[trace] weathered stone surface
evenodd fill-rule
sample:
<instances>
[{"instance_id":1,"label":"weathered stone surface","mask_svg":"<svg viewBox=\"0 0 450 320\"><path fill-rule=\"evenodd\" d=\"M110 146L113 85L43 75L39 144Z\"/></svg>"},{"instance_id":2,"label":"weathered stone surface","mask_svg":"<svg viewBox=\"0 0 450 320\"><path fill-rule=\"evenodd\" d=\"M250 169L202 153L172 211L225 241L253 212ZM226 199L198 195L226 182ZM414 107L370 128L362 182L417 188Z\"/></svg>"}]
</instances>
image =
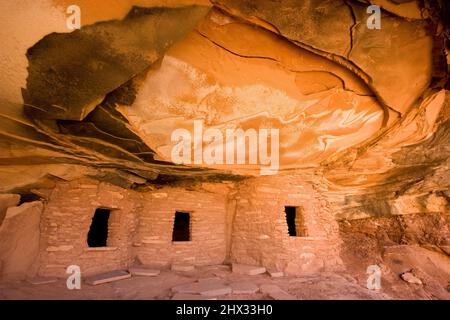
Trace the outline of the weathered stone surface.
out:
<instances>
[{"instance_id":1,"label":"weathered stone surface","mask_svg":"<svg viewBox=\"0 0 450 320\"><path fill-rule=\"evenodd\" d=\"M125 19L98 23L69 34L58 33L48 35L29 50L29 72L27 88L23 90L25 101L25 110L31 121L22 112L23 106L14 102L0 100L2 104L0 115L0 148L4 149L1 158L14 158L13 164L39 165L36 169L42 172L35 182L25 175L21 177L27 188L47 186L52 183L50 169L40 165L57 163L84 163L89 166L110 161L112 169L89 169L97 179L110 182L125 188L130 188L147 180L155 180L161 170L181 170L172 166L147 166L145 162L153 162L154 152L129 128L126 120L114 109L117 104L132 104L139 81L138 75L143 73L164 54L165 50L191 30L210 8L206 6L187 6L178 8L148 8L134 7ZM118 157L124 166L120 169L114 166ZM58 65L52 65L52 60L58 60ZM177 26L179 21L183 21L182 27ZM15 189L5 187L5 191ZM57 158L64 159L60 161L53 161Z\"/></svg>"},{"instance_id":2,"label":"weathered stone surface","mask_svg":"<svg viewBox=\"0 0 450 320\"><path fill-rule=\"evenodd\" d=\"M284 276L284 273L281 271L269 270L267 271L272 278L279 278Z\"/></svg>"},{"instance_id":3,"label":"weathered stone surface","mask_svg":"<svg viewBox=\"0 0 450 320\"><path fill-rule=\"evenodd\" d=\"M267 294L267 295L275 300L294 300L297 298L296 297L286 292L279 287L275 285L272 285L269 284L265 285L261 285L260 289L262 293Z\"/></svg>"},{"instance_id":4,"label":"weathered stone surface","mask_svg":"<svg viewBox=\"0 0 450 320\"><path fill-rule=\"evenodd\" d=\"M28 278L27 281L28 282L31 284L36 285L41 285L54 283L58 281L58 279L57 278L49 277L35 277L31 278Z\"/></svg>"},{"instance_id":5,"label":"weathered stone surface","mask_svg":"<svg viewBox=\"0 0 450 320\"><path fill-rule=\"evenodd\" d=\"M43 202L32 202L25 203L18 207L9 207L3 222L0 227L0 259L2 262L1 278L5 278L18 279L28 277L32 277L36 274L38 266L41 215L43 208Z\"/></svg>"},{"instance_id":6,"label":"weathered stone surface","mask_svg":"<svg viewBox=\"0 0 450 320\"><path fill-rule=\"evenodd\" d=\"M233 273L249 275L255 275L262 274L266 272L266 270L264 267L248 265L233 263L232 266L232 271Z\"/></svg>"},{"instance_id":7,"label":"weathered stone surface","mask_svg":"<svg viewBox=\"0 0 450 320\"><path fill-rule=\"evenodd\" d=\"M68 34L53 34L46 37L28 51L27 56L30 62L28 71L27 88L23 93L27 113L36 118L68 120L83 120L95 107L101 103L105 96L147 68L159 58L168 47L188 33L205 14L209 8L192 6L183 8L157 8L149 9L134 7L124 20L99 23ZM158 34L162 29L165 34Z\"/></svg>"},{"instance_id":8,"label":"weathered stone surface","mask_svg":"<svg viewBox=\"0 0 450 320\"><path fill-rule=\"evenodd\" d=\"M199 294L199 283L193 282L194 283L190 283L177 286L171 288L171 291L176 293L185 294Z\"/></svg>"},{"instance_id":9,"label":"weathered stone surface","mask_svg":"<svg viewBox=\"0 0 450 320\"><path fill-rule=\"evenodd\" d=\"M1 225L6 214L7 209L10 207L17 206L19 203L20 199L20 195L14 194L0 194L0 225Z\"/></svg>"},{"instance_id":10,"label":"weathered stone surface","mask_svg":"<svg viewBox=\"0 0 450 320\"><path fill-rule=\"evenodd\" d=\"M163 268L169 265L186 265L185 273L167 271L154 278L131 279L120 284L129 289L111 294L123 298L170 298L169 289L194 278L199 281L180 288L179 295L212 296L228 294L238 278L235 291L262 297L253 292L254 286L243 281L255 268L236 275L228 267L207 269L202 266L232 262L266 268L271 274L252 278L265 286L263 293L277 299L323 297L344 298L448 298L450 179L449 141L450 129L448 66L449 5L444 1L351 0L327 1L251 1L215 0L213 9L196 7L166 8L192 2L188 0L144 2L140 5L163 5L158 8L135 8L124 20L115 8L92 19L83 7L83 29L65 34L54 24L67 18L64 11L43 27L42 17L15 15L1 19L0 34L16 36L20 20L31 21L22 30L39 29L17 43L12 54L8 54L15 40L6 39L0 58L0 79L14 78L14 68L3 67L21 61L23 81L26 77L25 66L29 57L29 82L0 81L0 192L20 194L24 203L42 197L45 207L41 217L26 204L9 210L21 212L7 217L0 228L0 266L2 277L19 278L36 275L67 277L66 267L76 263L86 275L126 268L137 262ZM271 128L280 129L280 169L276 176L262 177L259 164L254 166L200 162L183 166L172 163L173 131L184 128L192 135L193 120L201 120L204 128L223 132L229 128L252 129ZM107 247L88 248L86 238L96 208L110 208ZM190 212L190 242L172 242L175 211ZM383 293L369 291L360 280L367 278L366 267L374 264L381 269ZM370 30L367 25L369 3L381 6L381 30ZM4 12L31 12L24 3L41 13L44 7L25 0L18 4L0 4ZM20 99L3 99L17 94L23 86L26 115ZM411 287L399 275L419 283L408 272L427 285ZM287 221L286 206L295 207L295 222ZM275 278L270 269L288 275L290 280ZM102 19L123 19L87 25ZM201 147L221 146L220 140ZM121 10L136 1L126 0ZM281 289L289 282L289 294ZM245 158L258 154L254 149ZM156 288L165 288L159 297Z\"/></svg>"},{"instance_id":11,"label":"weathered stone surface","mask_svg":"<svg viewBox=\"0 0 450 320\"><path fill-rule=\"evenodd\" d=\"M218 277L210 277L208 278L202 278L198 279L198 283L203 284L223 284L224 282L224 280Z\"/></svg>"},{"instance_id":12,"label":"weathered stone surface","mask_svg":"<svg viewBox=\"0 0 450 320\"><path fill-rule=\"evenodd\" d=\"M249 179L238 184L235 198L248 201L241 201L236 204L236 213L234 219L231 258L237 263L250 265L263 266L270 270L277 270L294 275L301 275L307 273L320 273L327 269L336 271L343 268L342 262L339 257L340 243L338 225L332 213L327 209L327 205L321 199L320 193L312 187L308 181L312 176L306 174L299 175L264 177ZM303 222L303 226L308 230L308 237L289 237L285 208L287 204L298 208L297 213ZM269 235L269 239L260 239L261 234ZM277 189L280 193L274 196L273 189ZM294 193L300 196L295 198L288 196Z\"/></svg>"},{"instance_id":13,"label":"weathered stone surface","mask_svg":"<svg viewBox=\"0 0 450 320\"><path fill-rule=\"evenodd\" d=\"M217 1L207 17L205 7L161 8L155 9L135 8L124 20L99 23L69 34L53 34L46 37L29 50L30 70L28 86L25 90L26 109L32 109L30 122L21 114L20 105L14 105L0 111L1 132L5 137L5 156L3 161L48 163L49 159L97 167L91 176L127 188L133 188L162 177L158 182L179 177L212 177L218 174L245 174L258 172L258 168L201 164L203 168L220 169L220 173L207 170L201 172L171 165L171 132L176 128L190 126L194 118L203 120L206 128L215 128L223 131L226 126L245 129L270 125L281 130L280 163L284 169L315 167L333 160L348 148L359 146L353 151L362 157L366 148L360 144L383 134L382 125L390 127L422 99L430 95L424 92L431 81L442 84L447 73L442 34L433 35L434 24L419 17L422 13L433 14L433 8L420 9L416 1L398 4L382 0L373 2L396 15L382 13L382 30L367 29L367 4L355 1L311 1L298 10L299 4L291 1L280 2L260 1L256 4L229 0ZM148 24L154 30L155 22L160 26L150 41L136 41L150 38L140 30ZM188 26L176 27L180 16L190 21ZM39 178L39 183L51 184L51 177L44 174ZM64 56L57 65L50 65L54 54ZM125 30L139 30L127 37L121 37ZM164 29L164 41L158 37L158 31ZM48 82L54 83L49 90L42 89ZM97 46L98 50L87 50L86 46ZM98 170L99 165L115 168ZM73 53L74 45L83 52ZM316 36L324 28L330 31ZM29 144L34 146L30 153Z\"/></svg>"},{"instance_id":14,"label":"weathered stone surface","mask_svg":"<svg viewBox=\"0 0 450 320\"><path fill-rule=\"evenodd\" d=\"M195 268L196 267L192 265L180 264L172 264L171 269L173 271L182 272L186 272L193 271Z\"/></svg>"},{"instance_id":15,"label":"weathered stone surface","mask_svg":"<svg viewBox=\"0 0 450 320\"><path fill-rule=\"evenodd\" d=\"M251 282L234 282L236 283L231 283L230 285L232 289L232 293L235 294L253 294L259 291L259 287L253 283Z\"/></svg>"},{"instance_id":16,"label":"weathered stone surface","mask_svg":"<svg viewBox=\"0 0 450 320\"><path fill-rule=\"evenodd\" d=\"M409 283L420 285L424 284L422 282L422 281L411 272L408 272L401 274L401 278L405 281Z\"/></svg>"},{"instance_id":17,"label":"weathered stone surface","mask_svg":"<svg viewBox=\"0 0 450 320\"><path fill-rule=\"evenodd\" d=\"M233 293L232 292L232 288L228 286L217 283L212 283L204 284L200 283L200 287L199 292L201 295L208 296L221 296L229 294Z\"/></svg>"},{"instance_id":18,"label":"weathered stone surface","mask_svg":"<svg viewBox=\"0 0 450 320\"><path fill-rule=\"evenodd\" d=\"M203 121L204 130L211 128L219 129L225 137L225 130L231 126L245 130L269 125L280 130L280 168L316 166L320 161L333 155L336 151L361 142L376 134L384 120L383 108L375 99L363 81L340 65L291 44L268 32L232 20L222 24L216 19L224 19L221 13L213 11L197 30L171 48L158 69L149 72L132 106L121 106L117 109L127 118L138 134L156 153L159 160L171 161L172 150L176 143L164 132L173 132L178 128L185 128L193 135L194 120ZM203 162L202 166L220 169L232 169L237 174L259 174L259 167L230 165L208 165ZM173 76L178 77L177 87L170 91ZM158 113L151 109L149 105L158 105ZM259 150L249 149L249 153L256 154ZM234 34L243 34L238 39ZM167 122L160 118L167 117Z\"/></svg>"},{"instance_id":19,"label":"weathered stone surface","mask_svg":"<svg viewBox=\"0 0 450 320\"><path fill-rule=\"evenodd\" d=\"M450 245L440 245L439 248L445 252L449 257L450 255Z\"/></svg>"},{"instance_id":20,"label":"weathered stone surface","mask_svg":"<svg viewBox=\"0 0 450 320\"><path fill-rule=\"evenodd\" d=\"M158 270L142 267L132 267L134 268L130 268L129 271L130 272L132 276L143 276L152 277L157 276L160 274L160 270Z\"/></svg>"},{"instance_id":21,"label":"weathered stone surface","mask_svg":"<svg viewBox=\"0 0 450 320\"><path fill-rule=\"evenodd\" d=\"M205 296L204 296L197 294L191 294L177 293L172 296L171 300L211 300L215 300L217 299Z\"/></svg>"},{"instance_id":22,"label":"weathered stone surface","mask_svg":"<svg viewBox=\"0 0 450 320\"><path fill-rule=\"evenodd\" d=\"M72 245L63 245L61 246L50 246L46 248L46 251L50 252L67 251L68 251L74 248L73 247Z\"/></svg>"},{"instance_id":23,"label":"weathered stone surface","mask_svg":"<svg viewBox=\"0 0 450 320\"><path fill-rule=\"evenodd\" d=\"M171 290L176 293L185 294L199 294L205 296L220 296L230 294L232 291L231 287L223 284L219 282L208 282L202 281L204 282L199 282L191 283L174 287Z\"/></svg>"},{"instance_id":24,"label":"weathered stone surface","mask_svg":"<svg viewBox=\"0 0 450 320\"><path fill-rule=\"evenodd\" d=\"M449 127L449 117L447 109L449 104L448 91L442 90L432 93L423 101L418 109L412 111L405 119L354 161L350 170L343 164L355 155L352 151L342 158L340 163L334 163L325 173L332 189L327 195L328 200L334 208L341 207L336 211L338 219L364 218L374 216L386 216L402 214L414 214L422 212L443 212L447 202L445 194L435 190L438 185L442 188L446 189L450 182L444 173L448 167L448 148L443 146L447 144Z\"/></svg>"},{"instance_id":25,"label":"weathered stone surface","mask_svg":"<svg viewBox=\"0 0 450 320\"><path fill-rule=\"evenodd\" d=\"M413 1L377 0L371 0L370 2L375 5L379 6L387 11L399 16L410 19L422 19L426 17L426 12L423 12L419 5L418 1L411 0Z\"/></svg>"},{"instance_id":26,"label":"weathered stone surface","mask_svg":"<svg viewBox=\"0 0 450 320\"><path fill-rule=\"evenodd\" d=\"M298 10L298 2L288 0L276 3L271 1L260 1L256 4L244 1L226 0L216 0L212 2L231 14L239 16L260 26L279 33L298 45L304 46L315 49L320 54L337 56L342 63L350 62L356 65L360 74L385 103L397 111L404 113L411 107L413 102L420 96L429 84L432 64L432 38L427 32L425 23L421 21L408 21L392 17L386 14L382 14L383 27L375 32L367 28L366 21L368 17L366 10L367 6L356 2L336 1L332 0L326 1L317 0L309 2L305 5L303 10ZM394 70L408 70L399 74ZM323 36L317 37L320 32Z\"/></svg>"},{"instance_id":27,"label":"weathered stone surface","mask_svg":"<svg viewBox=\"0 0 450 320\"><path fill-rule=\"evenodd\" d=\"M106 283L118 281L130 278L131 274L125 271L121 270L116 270L88 277L85 279L85 283L89 284L90 285L98 285Z\"/></svg>"}]
</instances>

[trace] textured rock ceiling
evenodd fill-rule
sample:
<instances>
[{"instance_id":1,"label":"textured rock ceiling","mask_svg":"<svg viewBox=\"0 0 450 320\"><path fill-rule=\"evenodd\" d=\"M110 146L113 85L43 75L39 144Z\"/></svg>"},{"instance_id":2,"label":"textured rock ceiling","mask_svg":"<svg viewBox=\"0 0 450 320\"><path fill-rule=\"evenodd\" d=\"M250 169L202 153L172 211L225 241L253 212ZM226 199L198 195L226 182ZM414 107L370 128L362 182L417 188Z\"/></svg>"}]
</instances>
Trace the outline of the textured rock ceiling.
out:
<instances>
[{"instance_id":1,"label":"textured rock ceiling","mask_svg":"<svg viewBox=\"0 0 450 320\"><path fill-rule=\"evenodd\" d=\"M383 110L365 83L342 66L300 48L269 32L232 19L214 9L197 29L171 48L158 68L148 73L133 104L119 109L144 141L164 160L169 161L173 144L168 133L180 128L191 129L194 119L203 119L205 127L219 128L222 132L226 128L240 128L245 129L267 127L280 129L280 162L283 167L303 167L316 165L334 153L367 140L381 128L383 120Z\"/></svg>"},{"instance_id":2,"label":"textured rock ceiling","mask_svg":"<svg viewBox=\"0 0 450 320\"><path fill-rule=\"evenodd\" d=\"M3 100L0 115L0 134L2 191L26 190L51 183L54 177L65 179L86 175L127 187L180 179L233 179L258 173L254 168L206 165L182 166L171 163L171 133L178 128L192 130L193 120L202 120L205 128L215 128L224 132L226 128L280 128L280 174L295 172L312 172L324 179L330 201L344 210L343 217L357 215L360 207L388 214L410 193L417 196L430 191L448 197L448 161L449 117L447 71L448 18L446 5L435 1L370 1L383 8L381 30L371 30L366 27L368 1L249 1L213 0L211 6L160 7L156 8L135 7L121 20L111 20L88 25L71 33L54 33L47 35L28 50L28 78L23 93L24 105Z\"/></svg>"}]
</instances>

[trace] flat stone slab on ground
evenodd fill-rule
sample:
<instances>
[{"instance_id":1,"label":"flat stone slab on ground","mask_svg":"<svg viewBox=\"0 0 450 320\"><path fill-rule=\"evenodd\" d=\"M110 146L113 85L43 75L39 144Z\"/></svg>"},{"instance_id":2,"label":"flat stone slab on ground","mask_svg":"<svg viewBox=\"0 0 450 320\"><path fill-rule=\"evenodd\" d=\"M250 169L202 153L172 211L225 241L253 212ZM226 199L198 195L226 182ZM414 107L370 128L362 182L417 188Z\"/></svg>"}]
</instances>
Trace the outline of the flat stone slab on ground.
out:
<instances>
[{"instance_id":1,"label":"flat stone slab on ground","mask_svg":"<svg viewBox=\"0 0 450 320\"><path fill-rule=\"evenodd\" d=\"M199 284L196 282L192 282L190 283L184 284L176 286L171 288L171 292L172 291L176 293L191 294L199 294Z\"/></svg>"},{"instance_id":2,"label":"flat stone slab on ground","mask_svg":"<svg viewBox=\"0 0 450 320\"><path fill-rule=\"evenodd\" d=\"M152 277L157 276L160 274L160 270L153 269L142 267L133 267L129 269L129 273L130 272L132 276L145 276Z\"/></svg>"},{"instance_id":3,"label":"flat stone slab on ground","mask_svg":"<svg viewBox=\"0 0 450 320\"><path fill-rule=\"evenodd\" d=\"M279 287L275 285L269 284L264 284L266 285L261 285L260 289L262 293L267 294L267 295L275 300L296 300L296 297L286 292Z\"/></svg>"},{"instance_id":4,"label":"flat stone slab on ground","mask_svg":"<svg viewBox=\"0 0 450 320\"><path fill-rule=\"evenodd\" d=\"M174 264L171 266L171 270L173 271L182 272L187 272L195 270L195 267L193 265L179 264Z\"/></svg>"},{"instance_id":5,"label":"flat stone slab on ground","mask_svg":"<svg viewBox=\"0 0 450 320\"><path fill-rule=\"evenodd\" d=\"M205 284L199 283L200 289L200 294L206 296L220 296L229 294L233 293L231 287L220 283L207 283Z\"/></svg>"},{"instance_id":6,"label":"flat stone slab on ground","mask_svg":"<svg viewBox=\"0 0 450 320\"><path fill-rule=\"evenodd\" d=\"M272 278L277 278L285 276L283 275L285 274L281 271L277 271L269 270L267 271Z\"/></svg>"},{"instance_id":7,"label":"flat stone slab on ground","mask_svg":"<svg viewBox=\"0 0 450 320\"><path fill-rule=\"evenodd\" d=\"M173 287L171 290L174 292L182 294L199 294L205 296L218 296L230 294L232 291L231 287L227 286L220 282L193 282L195 283L190 283Z\"/></svg>"},{"instance_id":8,"label":"flat stone slab on ground","mask_svg":"<svg viewBox=\"0 0 450 320\"><path fill-rule=\"evenodd\" d=\"M230 271L231 269L229 265L225 265L221 264L223 265L214 265L204 266L204 269L207 270L211 271L214 270L221 270Z\"/></svg>"},{"instance_id":9,"label":"flat stone slab on ground","mask_svg":"<svg viewBox=\"0 0 450 320\"><path fill-rule=\"evenodd\" d=\"M266 272L266 268L258 266L247 265L241 264L237 264L233 263L232 266L232 272L234 273L248 275L255 275L262 274Z\"/></svg>"},{"instance_id":10,"label":"flat stone slab on ground","mask_svg":"<svg viewBox=\"0 0 450 320\"><path fill-rule=\"evenodd\" d=\"M231 283L230 285L232 289L233 294L253 294L258 292L259 291L259 287L253 283L249 282L234 282L236 283Z\"/></svg>"},{"instance_id":11,"label":"flat stone slab on ground","mask_svg":"<svg viewBox=\"0 0 450 320\"><path fill-rule=\"evenodd\" d=\"M89 277L85 279L85 283L89 284L90 285L97 285L127 279L131 277L131 274L126 271L120 270L115 270L117 271L113 271L100 274Z\"/></svg>"},{"instance_id":12,"label":"flat stone slab on ground","mask_svg":"<svg viewBox=\"0 0 450 320\"><path fill-rule=\"evenodd\" d=\"M40 285L54 283L58 281L58 279L57 278L47 277L35 277L27 279L27 282L34 285Z\"/></svg>"},{"instance_id":13,"label":"flat stone slab on ground","mask_svg":"<svg viewBox=\"0 0 450 320\"><path fill-rule=\"evenodd\" d=\"M216 270L218 271L213 271L212 274L217 277L223 278L227 276L231 273L231 271L223 270Z\"/></svg>"}]
</instances>

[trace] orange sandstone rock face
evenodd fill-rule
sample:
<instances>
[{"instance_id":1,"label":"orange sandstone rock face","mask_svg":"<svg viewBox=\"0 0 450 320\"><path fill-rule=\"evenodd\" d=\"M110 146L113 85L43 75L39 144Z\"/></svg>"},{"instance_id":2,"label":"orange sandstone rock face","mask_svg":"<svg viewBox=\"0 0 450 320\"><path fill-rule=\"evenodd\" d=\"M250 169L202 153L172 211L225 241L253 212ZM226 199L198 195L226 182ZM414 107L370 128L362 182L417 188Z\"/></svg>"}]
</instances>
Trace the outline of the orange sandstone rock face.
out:
<instances>
[{"instance_id":1,"label":"orange sandstone rock face","mask_svg":"<svg viewBox=\"0 0 450 320\"><path fill-rule=\"evenodd\" d=\"M70 34L51 34L28 50L29 73L24 94L26 117L17 110L18 104L7 102L2 115L2 147L6 150L3 163L12 157L22 163L30 162L31 154L26 146L31 143L33 161L42 167L42 175L30 176L30 183L44 176L52 160L86 166L81 175L95 166L95 173L89 175L123 186L143 185L160 177L210 178L266 174L265 169L271 174L313 168L340 169L342 155L364 157L365 152L382 148L386 155L395 152L387 138L383 147L373 144L431 102L436 92L426 90L434 80L433 88L442 88L445 80L443 37L432 7L420 7L417 3L395 5L387 1L380 1L382 28L369 29L367 6L357 1L312 1L301 6L288 0L277 3L261 1L253 5L245 1L212 1L213 6L180 6L184 3L167 2L167 7L152 9L134 7L124 19L88 25ZM103 17L115 17L133 3L148 7L151 3L130 1L110 6ZM249 134L239 147L225 139L228 131L239 131ZM183 148L183 161L174 160L174 150L180 146L179 130L191 137ZM103 16L93 14L91 6L82 2L87 21L99 21ZM431 122L440 114L435 107L426 116ZM406 132L399 130L388 139L400 139ZM388 156L369 160L378 163L391 161ZM266 145L253 148L250 144L259 139ZM351 170L345 157L342 170ZM239 161L238 148L245 149ZM201 129L195 131L195 122Z\"/></svg>"},{"instance_id":2,"label":"orange sandstone rock face","mask_svg":"<svg viewBox=\"0 0 450 320\"><path fill-rule=\"evenodd\" d=\"M249 1L221 0L213 0L215 4L222 9L260 26L272 30L298 45L313 49L318 54L334 58L361 75L377 94L379 99L395 111L402 113L406 112L427 87L429 83L432 63L432 38L427 32L426 24L417 20L404 20L383 13L381 17L384 26L374 32L367 27L367 6L358 2L313 0L303 5L302 9L298 11L298 3L294 1L285 1L280 9L278 2L262 1L255 4Z\"/></svg>"},{"instance_id":3,"label":"orange sandstone rock face","mask_svg":"<svg viewBox=\"0 0 450 320\"><path fill-rule=\"evenodd\" d=\"M3 221L0 225L0 255L2 263L0 271L0 278L19 279L26 277L31 277L35 275L38 269L38 263L40 234L40 217L43 210L43 204L37 201L36 202L26 203L19 206L11 205L8 209L5 217Z\"/></svg>"},{"instance_id":4,"label":"orange sandstone rock face","mask_svg":"<svg viewBox=\"0 0 450 320\"><path fill-rule=\"evenodd\" d=\"M146 265L196 272L208 264L236 263L297 277L347 271L353 274L338 281L365 288L366 266L379 264L388 288L385 293L398 298L447 298L450 194L450 101L448 77L449 7L443 1L337 0L290 1L176 0L81 1L82 28L69 33L65 27L67 0L49 0L34 5L25 0L18 4L0 4L9 17L1 20L0 35L8 39L0 56L0 172L0 216L0 277L64 276L68 265L76 264L88 275ZM90 248L86 239L96 209L110 210L107 247ZM187 242L173 240L176 212L189 217ZM368 4L380 6L380 29L368 27ZM415 292L398 276L410 272L425 285ZM262 286L261 294L293 298L293 292ZM287 222L288 211L295 214L295 224ZM219 269L207 276L223 276L227 272ZM232 285L216 292L230 292Z\"/></svg>"},{"instance_id":5,"label":"orange sandstone rock face","mask_svg":"<svg viewBox=\"0 0 450 320\"><path fill-rule=\"evenodd\" d=\"M212 128L220 130L225 137L225 129L243 130L265 128L279 129L280 157L280 169L317 166L322 161L337 152L367 140L380 129L383 121L383 110L362 80L341 66L289 43L270 32L238 22L214 10L200 27L170 49L159 66L149 72L140 89L133 105L118 109L129 120L132 127L161 160L171 161L171 153L176 141L172 141L170 134L178 128L185 128L193 134L194 120L201 120L205 130ZM237 168L232 172L239 173L246 172ZM254 153L258 150L247 150Z\"/></svg>"}]
</instances>

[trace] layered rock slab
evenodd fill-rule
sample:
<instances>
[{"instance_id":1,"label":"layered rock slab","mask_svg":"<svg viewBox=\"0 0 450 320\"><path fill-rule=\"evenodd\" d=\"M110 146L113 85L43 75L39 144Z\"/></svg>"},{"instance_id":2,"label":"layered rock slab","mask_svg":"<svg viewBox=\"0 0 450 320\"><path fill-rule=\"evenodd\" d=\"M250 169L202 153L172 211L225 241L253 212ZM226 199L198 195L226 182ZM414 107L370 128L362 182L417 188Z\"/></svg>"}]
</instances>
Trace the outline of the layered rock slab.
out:
<instances>
[{"instance_id":1,"label":"layered rock slab","mask_svg":"<svg viewBox=\"0 0 450 320\"><path fill-rule=\"evenodd\" d=\"M299 11L299 1L287 0L276 2L264 0L256 3L249 1L223 0L213 0L214 4L231 14L279 34L293 42L325 56L330 56L358 73L377 94L379 99L395 110L402 113L406 112L423 92L430 82L432 62L432 37L428 34L426 23L420 20L406 20L386 14L383 10L381 18L382 24L381 29L372 30L368 28L366 23L369 16L366 11L368 5L348 1L316 0L305 3ZM399 74L397 70L404 70Z\"/></svg>"},{"instance_id":2,"label":"layered rock slab","mask_svg":"<svg viewBox=\"0 0 450 320\"><path fill-rule=\"evenodd\" d=\"M35 275L38 270L37 260L39 253L40 229L40 220L43 207L43 203L38 201L21 204L21 206L8 208L3 222L0 227L0 277L7 279L21 279Z\"/></svg>"},{"instance_id":3,"label":"layered rock slab","mask_svg":"<svg viewBox=\"0 0 450 320\"><path fill-rule=\"evenodd\" d=\"M378 132L384 120L383 108L372 95L370 90L358 77L339 65L291 44L271 33L233 20L214 10L197 29L169 50L160 67L150 70L137 95L136 100L132 106L119 106L118 110L127 118L136 133L156 152L155 159L170 161L175 142L171 140L171 133L180 128L193 132L193 120L202 121L205 130L210 128L220 130L224 136L227 129L246 129L276 128L280 130L280 163L282 168L315 166L336 152L364 141ZM252 168L234 165L236 174L251 172ZM202 165L223 170L223 165ZM218 141L212 141L211 146L220 146ZM257 150L250 150L254 156Z\"/></svg>"},{"instance_id":4,"label":"layered rock slab","mask_svg":"<svg viewBox=\"0 0 450 320\"><path fill-rule=\"evenodd\" d=\"M159 59L168 48L192 29L195 25L208 11L209 7L191 6L182 8L133 8L124 20L98 23L67 34L50 34L27 51L27 56L30 62L28 71L27 88L23 93L27 112L35 118L70 120L81 120L99 104L107 94L116 89Z\"/></svg>"},{"instance_id":5,"label":"layered rock slab","mask_svg":"<svg viewBox=\"0 0 450 320\"><path fill-rule=\"evenodd\" d=\"M129 272L121 270L114 270L116 271L112 271L104 273L91 276L85 279L85 281L87 284L95 286L95 285L99 285L112 282L123 280L130 278L131 278L131 274Z\"/></svg>"}]
</instances>

